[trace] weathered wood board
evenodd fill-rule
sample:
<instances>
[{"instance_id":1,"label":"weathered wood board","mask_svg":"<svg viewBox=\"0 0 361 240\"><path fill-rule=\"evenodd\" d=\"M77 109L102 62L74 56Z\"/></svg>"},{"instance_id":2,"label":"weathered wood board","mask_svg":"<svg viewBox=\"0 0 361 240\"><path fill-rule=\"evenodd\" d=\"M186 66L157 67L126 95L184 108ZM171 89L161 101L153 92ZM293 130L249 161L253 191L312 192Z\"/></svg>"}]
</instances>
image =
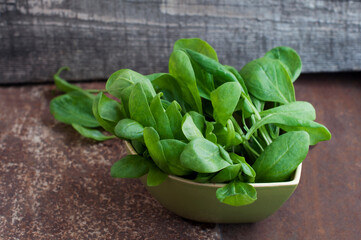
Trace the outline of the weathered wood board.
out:
<instances>
[{"instance_id":1,"label":"weathered wood board","mask_svg":"<svg viewBox=\"0 0 361 240\"><path fill-rule=\"evenodd\" d=\"M276 46L285 45L295 48L301 56L304 65L303 72L361 71L361 1L290 0L286 1L278 0L250 1L224 0L214 1L206 0L186 1L164 0L141 1L95 0L0 0L0 84L51 81L52 75L60 66L67 65L73 69L66 76L71 80L88 80L105 79L113 72L121 68L130 68L145 74L161 71L167 71L168 58L175 40L185 37L199 37L208 41L218 52L221 62L240 68L247 62L261 56L268 50Z\"/></svg>"}]
</instances>

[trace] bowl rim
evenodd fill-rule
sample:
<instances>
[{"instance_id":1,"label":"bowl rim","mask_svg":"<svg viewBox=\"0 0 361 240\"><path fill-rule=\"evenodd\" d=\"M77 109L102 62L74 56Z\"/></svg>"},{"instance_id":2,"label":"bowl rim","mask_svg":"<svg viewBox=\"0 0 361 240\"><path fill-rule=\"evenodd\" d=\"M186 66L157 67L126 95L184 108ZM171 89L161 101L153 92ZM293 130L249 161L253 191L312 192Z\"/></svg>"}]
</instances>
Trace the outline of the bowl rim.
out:
<instances>
[{"instance_id":1,"label":"bowl rim","mask_svg":"<svg viewBox=\"0 0 361 240\"><path fill-rule=\"evenodd\" d=\"M277 187L286 186L297 185L299 182L301 177L302 163L296 168L293 179L289 181L281 182L258 183L248 183L252 186L256 188L267 187ZM173 180L176 181L196 186L201 186L205 187L218 188L224 187L226 184L222 183L199 183L180 177L174 175L168 174L168 177ZM134 155L138 155L137 154L130 142L125 140L125 144L130 153Z\"/></svg>"}]
</instances>

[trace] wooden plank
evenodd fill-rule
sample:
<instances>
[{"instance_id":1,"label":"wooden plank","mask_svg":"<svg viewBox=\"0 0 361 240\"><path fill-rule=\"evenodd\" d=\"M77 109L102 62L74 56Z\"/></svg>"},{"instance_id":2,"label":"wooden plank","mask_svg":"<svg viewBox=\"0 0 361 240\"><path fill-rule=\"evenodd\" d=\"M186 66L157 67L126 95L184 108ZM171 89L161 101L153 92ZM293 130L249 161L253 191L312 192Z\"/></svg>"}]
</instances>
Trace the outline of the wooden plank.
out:
<instances>
[{"instance_id":1,"label":"wooden plank","mask_svg":"<svg viewBox=\"0 0 361 240\"><path fill-rule=\"evenodd\" d=\"M228 0L216 1L203 0L191 1L160 0L144 1L122 1L110 0L106 1L86 0L69 1L59 0L55 1L45 0L0 0L0 83L46 82L51 80L51 76L60 66L69 65L73 71L66 76L73 80L88 80L105 79L113 72L121 68L130 68L145 74L161 71L167 71L167 63L174 41L183 37L201 37L215 47L222 62L240 68L247 62L261 56L268 50L276 46L285 45L295 48L302 57L304 65L303 72L361 71L361 1L337 1L315 0L295 1L265 0L261 2Z\"/></svg>"}]
</instances>

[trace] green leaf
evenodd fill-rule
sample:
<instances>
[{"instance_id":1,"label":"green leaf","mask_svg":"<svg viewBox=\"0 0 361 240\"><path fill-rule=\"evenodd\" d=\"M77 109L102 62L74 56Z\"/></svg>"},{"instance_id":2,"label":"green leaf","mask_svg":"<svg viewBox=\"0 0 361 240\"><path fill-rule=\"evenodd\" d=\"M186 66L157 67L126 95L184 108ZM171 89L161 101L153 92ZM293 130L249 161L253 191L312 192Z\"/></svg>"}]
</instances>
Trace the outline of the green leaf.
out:
<instances>
[{"instance_id":1,"label":"green leaf","mask_svg":"<svg viewBox=\"0 0 361 240\"><path fill-rule=\"evenodd\" d=\"M223 203L233 206L241 206L250 204L257 200L257 193L254 187L246 183L245 183L235 180L232 181L225 186L216 190L216 197Z\"/></svg>"},{"instance_id":2,"label":"green leaf","mask_svg":"<svg viewBox=\"0 0 361 240\"><path fill-rule=\"evenodd\" d=\"M192 117L191 117L188 113L184 115L182 123L182 130L185 137L190 141L197 138L203 138L203 134L201 132L197 127L193 121Z\"/></svg>"},{"instance_id":3,"label":"green leaf","mask_svg":"<svg viewBox=\"0 0 361 240\"><path fill-rule=\"evenodd\" d=\"M284 134L280 136L274 141L263 151L259 157L252 166L257 173L256 178L256 182L277 182L284 181L288 180L290 176L302 161L306 158L309 148L309 136L306 132L302 131L297 131L295 132L289 132Z\"/></svg>"},{"instance_id":4,"label":"green leaf","mask_svg":"<svg viewBox=\"0 0 361 240\"><path fill-rule=\"evenodd\" d=\"M236 107L241 95L241 88L240 88L238 83L230 82L223 84L215 90L210 95L213 108L214 108L213 116L216 121L224 126L226 125L227 121L228 120L229 120L233 113Z\"/></svg>"},{"instance_id":5,"label":"green leaf","mask_svg":"<svg viewBox=\"0 0 361 240\"><path fill-rule=\"evenodd\" d=\"M193 111L189 111L188 113L192 118L193 121L196 126L200 131L202 133L206 132L205 131L205 126L206 128L205 124L206 120L205 122L205 117L201 114L200 114L197 112Z\"/></svg>"},{"instance_id":6,"label":"green leaf","mask_svg":"<svg viewBox=\"0 0 361 240\"><path fill-rule=\"evenodd\" d=\"M108 97L104 94L103 94L100 103L99 101L98 109L100 117L105 120L115 123L116 123L121 119L125 117L125 116L122 112L122 105L118 102Z\"/></svg>"},{"instance_id":7,"label":"green leaf","mask_svg":"<svg viewBox=\"0 0 361 240\"><path fill-rule=\"evenodd\" d=\"M143 131L143 135L145 144L154 163L163 171L169 174L169 170L167 165L167 161L163 151L162 145L160 142L160 138L157 132L154 128L150 127L145 127Z\"/></svg>"},{"instance_id":8,"label":"green leaf","mask_svg":"<svg viewBox=\"0 0 361 240\"><path fill-rule=\"evenodd\" d=\"M202 114L202 105L196 82L196 78L193 70L191 62L189 58L185 52L181 50L177 50L172 52L169 62L169 72L177 81L179 85L184 101L187 102L192 109Z\"/></svg>"},{"instance_id":9,"label":"green leaf","mask_svg":"<svg viewBox=\"0 0 361 240\"><path fill-rule=\"evenodd\" d=\"M109 98L101 92L94 98L92 108L93 114L94 116L101 126L107 131L113 134L114 134L114 127L116 126L117 122L108 120L103 118L100 114L101 111L105 112L109 110L102 110L105 105L105 108L107 108L110 106L107 103L110 101L115 101ZM120 120L120 115L119 118Z\"/></svg>"},{"instance_id":10,"label":"green leaf","mask_svg":"<svg viewBox=\"0 0 361 240\"><path fill-rule=\"evenodd\" d=\"M133 89L129 97L129 108L130 118L138 122L145 127L155 127L156 123L152 113L150 109L146 95L141 84L137 83L133 88Z\"/></svg>"},{"instance_id":11,"label":"green leaf","mask_svg":"<svg viewBox=\"0 0 361 240\"><path fill-rule=\"evenodd\" d=\"M185 167L194 171L202 173L209 173L216 172L230 165L226 160L221 157L220 151L217 145L203 138L196 138L187 144L182 153L180 157L181 164Z\"/></svg>"},{"instance_id":12,"label":"green leaf","mask_svg":"<svg viewBox=\"0 0 361 240\"><path fill-rule=\"evenodd\" d=\"M186 138L183 133L182 130L182 116L180 112L180 108L179 104L175 101L173 101L170 106L166 109L166 113L168 117L171 129L174 137L179 140L186 140Z\"/></svg>"},{"instance_id":13,"label":"green leaf","mask_svg":"<svg viewBox=\"0 0 361 240\"><path fill-rule=\"evenodd\" d=\"M84 91L83 89L75 85L71 84L62 78L60 77L60 73L65 70L68 71L70 70L70 68L66 66L62 67L61 67L53 77L54 78L54 82L57 88L58 89L64 92L80 91Z\"/></svg>"},{"instance_id":14,"label":"green leaf","mask_svg":"<svg viewBox=\"0 0 361 240\"><path fill-rule=\"evenodd\" d=\"M242 77L239 73L234 67L226 65L224 65L225 68L235 76L242 88L243 92L247 95L249 95L248 92L247 88L244 81Z\"/></svg>"},{"instance_id":15,"label":"green leaf","mask_svg":"<svg viewBox=\"0 0 361 240\"><path fill-rule=\"evenodd\" d=\"M248 63L241 69L240 73L246 84L248 91L257 98L264 101L278 102L284 104L295 101L295 94L293 85L291 80L287 72L283 66L276 60L269 58L261 58L252 61Z\"/></svg>"},{"instance_id":16,"label":"green leaf","mask_svg":"<svg viewBox=\"0 0 361 240\"><path fill-rule=\"evenodd\" d=\"M194 51L204 55L218 62L217 54L213 48L206 42L198 38L193 38L191 39L180 39L175 43L174 47L174 51L179 50L183 50L190 49ZM203 70L201 66L194 61L191 61L192 65L197 81L197 85L200 96L203 98L210 100L210 94L214 89L213 76L207 72Z\"/></svg>"},{"instance_id":17,"label":"green leaf","mask_svg":"<svg viewBox=\"0 0 361 240\"><path fill-rule=\"evenodd\" d=\"M217 61L197 52L194 51L190 49L185 49L185 50L189 55L193 61L194 61L198 64L207 72L222 80L222 83L229 82L238 82L237 78L229 71L228 71L226 67L221 64Z\"/></svg>"},{"instance_id":18,"label":"green leaf","mask_svg":"<svg viewBox=\"0 0 361 240\"><path fill-rule=\"evenodd\" d=\"M295 101L297 102L294 102L283 105L260 112L260 116L263 117L274 113L286 115L292 117L299 119L306 120L314 120L316 119L316 115L315 110L311 104L307 102L299 101Z\"/></svg>"},{"instance_id":19,"label":"green leaf","mask_svg":"<svg viewBox=\"0 0 361 240\"><path fill-rule=\"evenodd\" d=\"M205 135L206 139L214 143L217 143L217 138L215 134L213 133L214 127L213 123L209 122L206 122L206 128Z\"/></svg>"},{"instance_id":20,"label":"green leaf","mask_svg":"<svg viewBox=\"0 0 361 240\"><path fill-rule=\"evenodd\" d=\"M241 164L233 164L235 165L231 165L223 169L216 175L211 179L211 182L216 183L221 183L230 181L236 178L237 178L238 175L241 169Z\"/></svg>"},{"instance_id":21,"label":"green leaf","mask_svg":"<svg viewBox=\"0 0 361 240\"><path fill-rule=\"evenodd\" d=\"M210 179L216 175L216 173L197 173L197 175L195 179L192 181L196 182L201 183L206 183L210 181Z\"/></svg>"},{"instance_id":22,"label":"green leaf","mask_svg":"<svg viewBox=\"0 0 361 240\"><path fill-rule=\"evenodd\" d=\"M139 123L138 122L131 119L123 119L119 121L115 127L114 132L115 130L115 135L121 138L135 140L143 137L143 133L144 127Z\"/></svg>"},{"instance_id":23,"label":"green leaf","mask_svg":"<svg viewBox=\"0 0 361 240\"><path fill-rule=\"evenodd\" d=\"M250 96L251 100L253 104L258 112L262 112L264 110L265 102L251 95Z\"/></svg>"},{"instance_id":24,"label":"green leaf","mask_svg":"<svg viewBox=\"0 0 361 240\"><path fill-rule=\"evenodd\" d=\"M143 132L144 138L145 143L151 157L156 165L164 172L176 175L185 175L191 172L187 169L180 165L180 156L186 144L180 141L173 139L160 140L159 136L155 129L151 127L146 127Z\"/></svg>"},{"instance_id":25,"label":"green leaf","mask_svg":"<svg viewBox=\"0 0 361 240\"><path fill-rule=\"evenodd\" d=\"M62 95L55 98L50 102L50 111L54 118L61 122L69 124L73 124L73 123L81 125L87 127L99 127L100 125L95 118L92 112L92 108L93 98L85 94L81 91L73 91L66 94Z\"/></svg>"},{"instance_id":26,"label":"green leaf","mask_svg":"<svg viewBox=\"0 0 361 240\"><path fill-rule=\"evenodd\" d=\"M114 135L110 136L104 135L103 133L96 129L93 129L82 126L78 124L72 124L72 127L79 133L83 136L97 141L103 141L115 138L115 136Z\"/></svg>"},{"instance_id":27,"label":"green leaf","mask_svg":"<svg viewBox=\"0 0 361 240\"><path fill-rule=\"evenodd\" d=\"M164 182L167 179L168 175L159 169L157 166L153 165L152 165L149 170L147 177L147 186L157 186Z\"/></svg>"},{"instance_id":28,"label":"green leaf","mask_svg":"<svg viewBox=\"0 0 361 240\"><path fill-rule=\"evenodd\" d=\"M125 112L129 117L129 111L128 107L129 99L131 93L134 86L138 83L142 86L144 93L148 102L150 102L156 94L154 89L149 79L142 75L134 71L127 69L122 69L117 71L111 75L107 81L106 86L106 90L112 95L120 99L124 107Z\"/></svg>"},{"instance_id":29,"label":"green leaf","mask_svg":"<svg viewBox=\"0 0 361 240\"><path fill-rule=\"evenodd\" d=\"M331 134L326 127L321 124L308 120L302 120L282 114L271 113L264 117L259 121L251 127L246 136L246 139L249 139L252 134L260 127L266 124L272 123L286 131L305 131L309 134L310 140L310 145L314 145L321 141L331 140Z\"/></svg>"},{"instance_id":30,"label":"green leaf","mask_svg":"<svg viewBox=\"0 0 361 240\"><path fill-rule=\"evenodd\" d=\"M149 162L144 158L138 155L127 155L120 160L116 162L115 162L111 168L111 176L114 178L138 178L144 175L148 172L149 168Z\"/></svg>"},{"instance_id":31,"label":"green leaf","mask_svg":"<svg viewBox=\"0 0 361 240\"><path fill-rule=\"evenodd\" d=\"M174 45L173 50L174 51L186 48L202 54L216 61L218 61L217 53L216 52L210 44L203 40L198 38L189 38L187 39L180 39L176 41Z\"/></svg>"},{"instance_id":32,"label":"green leaf","mask_svg":"<svg viewBox=\"0 0 361 240\"><path fill-rule=\"evenodd\" d=\"M181 176L190 174L192 171L182 166L181 162L180 161L180 157L184 149L187 144L178 140L174 139L163 139L165 140L160 140L160 142L162 146L163 152L166 159L169 171L171 173L175 175Z\"/></svg>"},{"instance_id":33,"label":"green leaf","mask_svg":"<svg viewBox=\"0 0 361 240\"><path fill-rule=\"evenodd\" d=\"M156 124L155 128L159 135L160 135L161 139L172 139L174 138L170 124L168 117L164 109L163 108L160 97L161 97L162 93L158 93L153 99L150 105L150 109L155 120Z\"/></svg>"},{"instance_id":34,"label":"green leaf","mask_svg":"<svg viewBox=\"0 0 361 240\"><path fill-rule=\"evenodd\" d=\"M155 73L147 75L145 77L152 82L152 86L153 85L153 81L164 75L167 75L167 73Z\"/></svg>"},{"instance_id":35,"label":"green leaf","mask_svg":"<svg viewBox=\"0 0 361 240\"><path fill-rule=\"evenodd\" d=\"M189 110L191 109L183 99L180 91L180 87L177 81L174 77L169 74L165 73L164 73L155 78L152 82L152 84L156 92L158 93L162 92L163 94L163 99L164 99L170 102L177 101L181 106L184 110Z\"/></svg>"},{"instance_id":36,"label":"green leaf","mask_svg":"<svg viewBox=\"0 0 361 240\"><path fill-rule=\"evenodd\" d=\"M243 140L241 136L236 132L235 131L233 124L231 120L228 120L226 125L225 127L220 124L215 124L214 127L213 133L215 134L217 139L217 143L223 146L227 149L232 146L238 145L243 142Z\"/></svg>"},{"instance_id":37,"label":"green leaf","mask_svg":"<svg viewBox=\"0 0 361 240\"><path fill-rule=\"evenodd\" d=\"M287 71L293 83L298 78L301 72L302 68L302 63L300 57L295 50L289 47L281 46L282 47L278 47L274 48L266 53L264 57L278 60Z\"/></svg>"},{"instance_id":38,"label":"green leaf","mask_svg":"<svg viewBox=\"0 0 361 240\"><path fill-rule=\"evenodd\" d=\"M234 153L230 153L230 156L233 161L237 164L240 164L241 166L242 171L239 173L242 174L242 173L246 176L242 177L247 181L249 182L253 182L255 181L256 173L254 169L246 162L245 158Z\"/></svg>"},{"instance_id":39,"label":"green leaf","mask_svg":"<svg viewBox=\"0 0 361 240\"><path fill-rule=\"evenodd\" d=\"M138 140L131 140L131 144L136 152L137 154L142 155L143 155L146 150L146 148L142 142Z\"/></svg>"}]
</instances>

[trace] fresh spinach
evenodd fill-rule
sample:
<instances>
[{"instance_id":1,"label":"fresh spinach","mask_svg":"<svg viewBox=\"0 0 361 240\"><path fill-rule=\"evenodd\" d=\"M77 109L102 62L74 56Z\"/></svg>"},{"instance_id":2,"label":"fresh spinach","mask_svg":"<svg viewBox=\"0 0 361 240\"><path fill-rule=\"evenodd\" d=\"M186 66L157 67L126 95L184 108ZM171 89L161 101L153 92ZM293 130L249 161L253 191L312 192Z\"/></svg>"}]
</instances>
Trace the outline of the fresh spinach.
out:
<instances>
[{"instance_id":1,"label":"fresh spinach","mask_svg":"<svg viewBox=\"0 0 361 240\"><path fill-rule=\"evenodd\" d=\"M248 183L284 181L289 180L297 167L306 157L310 145L331 139L331 135L326 127L316 122L316 111L309 102L296 101L293 83L300 74L302 66L301 60L296 51L288 47L276 47L260 58L247 63L240 71L219 62L216 51L206 41L196 38L179 40L175 43L169 61L169 73L156 73L145 76L132 70L122 69L112 74L105 85L105 90L83 89L61 78L60 73L68 67L60 68L54 76L56 88L66 93L53 99L50 104L51 112L57 120L70 125L84 136L99 141L115 138L102 133L102 128L114 135L131 143L138 155L129 155L114 163L111 169L111 176L123 178L136 178L147 174L147 186L157 186L166 180L168 175L176 175L201 183L225 183L215 193L220 202L234 206L248 205L257 200L257 191Z\"/></svg>"}]
</instances>

